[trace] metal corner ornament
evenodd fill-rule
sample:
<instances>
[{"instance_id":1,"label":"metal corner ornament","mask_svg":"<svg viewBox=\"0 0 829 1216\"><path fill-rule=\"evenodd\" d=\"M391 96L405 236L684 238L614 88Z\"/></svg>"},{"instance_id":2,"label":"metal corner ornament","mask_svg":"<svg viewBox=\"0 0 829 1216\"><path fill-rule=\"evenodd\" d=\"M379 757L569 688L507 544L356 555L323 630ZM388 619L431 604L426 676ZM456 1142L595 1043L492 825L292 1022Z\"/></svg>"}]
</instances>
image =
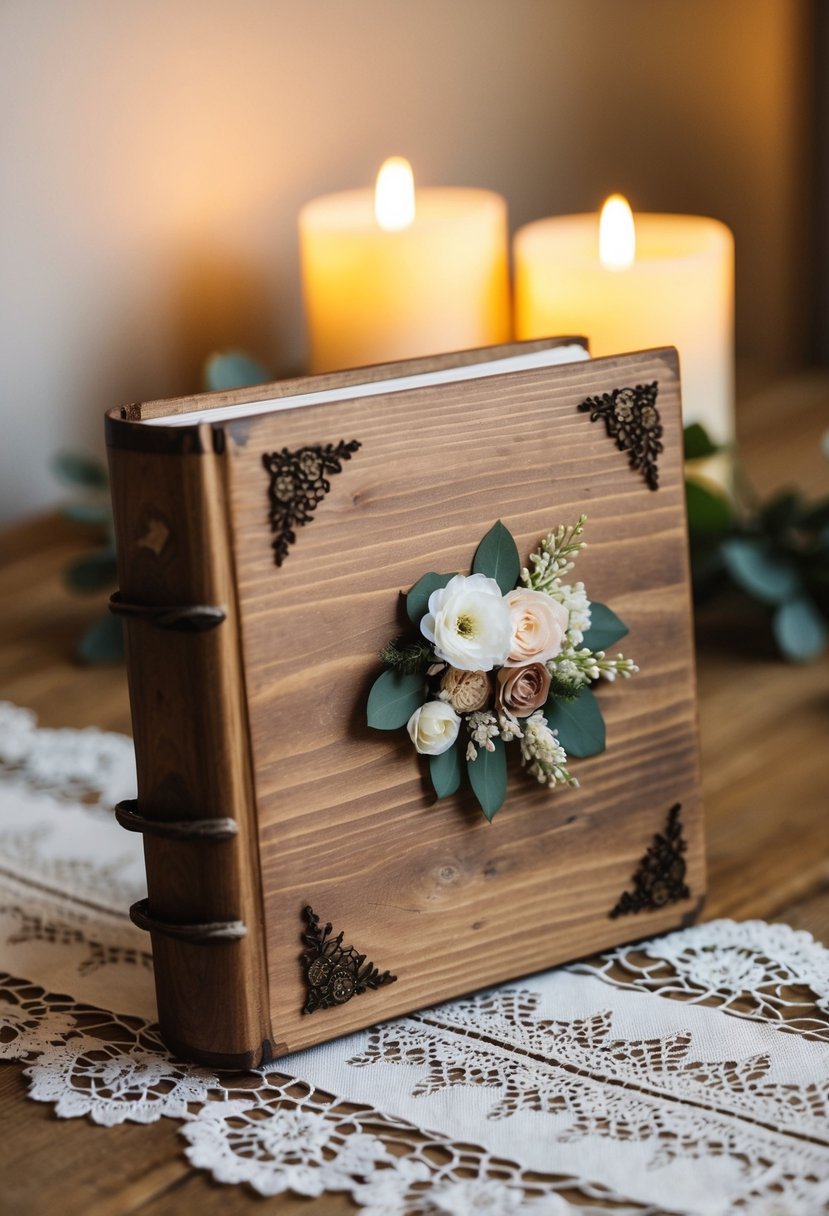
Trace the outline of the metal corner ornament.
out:
<instances>
[{"instance_id":1,"label":"metal corner ornament","mask_svg":"<svg viewBox=\"0 0 829 1216\"><path fill-rule=\"evenodd\" d=\"M311 1014L317 1010L345 1004L353 997L396 981L397 977L388 971L381 972L352 946L343 946L344 931L334 936L331 922L321 928L318 917L309 905L302 911L309 928L301 936L308 949L300 956L305 975L307 994L302 1013Z\"/></svg>"},{"instance_id":2,"label":"metal corner ornament","mask_svg":"<svg viewBox=\"0 0 829 1216\"><path fill-rule=\"evenodd\" d=\"M296 539L295 528L311 522L317 507L331 489L329 476L341 472L343 462L348 460L362 446L357 439L349 441L341 440L336 444L306 446L292 451L286 447L276 452L263 454L262 462L269 475L269 522L274 538L272 545L276 565L281 567Z\"/></svg>"},{"instance_id":3,"label":"metal corner ornament","mask_svg":"<svg viewBox=\"0 0 829 1216\"><path fill-rule=\"evenodd\" d=\"M619 451L627 452L631 468L639 471L651 490L657 490L659 480L657 457L664 449L662 441L663 430L656 402L658 391L658 380L650 384L618 388L602 395L588 398L577 406L580 412L589 412L591 422L602 419L607 435L614 440Z\"/></svg>"},{"instance_id":4,"label":"metal corner ornament","mask_svg":"<svg viewBox=\"0 0 829 1216\"><path fill-rule=\"evenodd\" d=\"M652 844L643 856L633 877L633 890L624 892L609 916L614 919L621 915L648 910L656 910L689 897L691 893L686 881L687 866L683 856L687 849L680 819L681 804L677 803L669 810L664 832L655 834Z\"/></svg>"}]
</instances>

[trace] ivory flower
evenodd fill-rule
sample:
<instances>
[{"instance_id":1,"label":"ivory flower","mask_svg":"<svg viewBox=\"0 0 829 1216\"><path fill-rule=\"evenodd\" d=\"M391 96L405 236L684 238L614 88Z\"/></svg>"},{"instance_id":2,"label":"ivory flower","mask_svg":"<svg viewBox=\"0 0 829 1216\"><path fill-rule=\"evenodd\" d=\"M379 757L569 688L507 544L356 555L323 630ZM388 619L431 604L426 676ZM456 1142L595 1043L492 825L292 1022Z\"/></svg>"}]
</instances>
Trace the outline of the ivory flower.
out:
<instances>
[{"instance_id":1,"label":"ivory flower","mask_svg":"<svg viewBox=\"0 0 829 1216\"><path fill-rule=\"evenodd\" d=\"M458 736L461 720L459 716L451 706L443 701L436 700L426 702L413 713L408 722L407 730L418 753L429 755L438 755L448 750L454 743Z\"/></svg>"},{"instance_id":2,"label":"ivory flower","mask_svg":"<svg viewBox=\"0 0 829 1216\"><path fill-rule=\"evenodd\" d=\"M568 625L569 615L566 607L546 593L520 587L507 594L504 598L510 612L513 633L506 662L508 666L520 666L537 662L543 663L554 657L561 651Z\"/></svg>"},{"instance_id":3,"label":"ivory flower","mask_svg":"<svg viewBox=\"0 0 829 1216\"><path fill-rule=\"evenodd\" d=\"M513 623L509 608L495 580L478 573L469 576L455 575L445 587L431 593L428 603L428 611L421 621L421 632L434 646L437 656L461 671L488 671L506 661L513 638Z\"/></svg>"}]
</instances>

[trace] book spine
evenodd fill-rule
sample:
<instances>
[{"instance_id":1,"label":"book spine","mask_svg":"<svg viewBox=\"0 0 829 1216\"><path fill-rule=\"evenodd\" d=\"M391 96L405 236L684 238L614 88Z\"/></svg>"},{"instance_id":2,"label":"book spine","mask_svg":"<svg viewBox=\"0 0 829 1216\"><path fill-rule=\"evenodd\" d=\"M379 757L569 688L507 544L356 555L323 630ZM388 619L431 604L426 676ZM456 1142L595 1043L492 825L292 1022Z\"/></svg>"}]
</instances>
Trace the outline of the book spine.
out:
<instances>
[{"instance_id":1,"label":"book spine","mask_svg":"<svg viewBox=\"0 0 829 1216\"><path fill-rule=\"evenodd\" d=\"M270 1027L258 845L234 568L227 503L223 432L210 426L152 427L108 416L107 433L120 588L113 607L123 616L138 783L137 802L119 807L119 822L143 833L148 897L132 910L133 919L151 932L160 1027L166 1044L178 1054L217 1067L249 1069L276 1055Z\"/></svg>"}]
</instances>

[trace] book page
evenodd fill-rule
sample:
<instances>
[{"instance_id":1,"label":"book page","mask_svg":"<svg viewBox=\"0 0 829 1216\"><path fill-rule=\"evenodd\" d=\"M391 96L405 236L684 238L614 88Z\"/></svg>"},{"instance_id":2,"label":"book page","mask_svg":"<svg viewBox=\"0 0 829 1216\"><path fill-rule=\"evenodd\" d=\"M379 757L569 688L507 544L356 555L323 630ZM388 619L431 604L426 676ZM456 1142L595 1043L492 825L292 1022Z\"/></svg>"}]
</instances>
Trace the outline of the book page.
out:
<instances>
[{"instance_id":1,"label":"book page","mask_svg":"<svg viewBox=\"0 0 829 1216\"><path fill-rule=\"evenodd\" d=\"M591 356L581 345L571 344L504 358L383 380L371 381L281 398L250 402L201 412L178 413L143 419L145 426L191 426L206 422L213 424L324 403L390 393L523 371L588 360Z\"/></svg>"}]
</instances>

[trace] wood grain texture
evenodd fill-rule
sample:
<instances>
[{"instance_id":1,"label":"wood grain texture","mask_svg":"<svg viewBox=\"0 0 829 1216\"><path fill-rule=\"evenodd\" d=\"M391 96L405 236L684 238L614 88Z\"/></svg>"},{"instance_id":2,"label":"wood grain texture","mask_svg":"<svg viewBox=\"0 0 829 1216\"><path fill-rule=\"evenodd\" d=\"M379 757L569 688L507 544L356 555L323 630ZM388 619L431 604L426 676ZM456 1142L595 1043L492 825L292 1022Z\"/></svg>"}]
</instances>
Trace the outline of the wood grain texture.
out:
<instances>
[{"instance_id":1,"label":"wood grain texture","mask_svg":"<svg viewBox=\"0 0 829 1216\"><path fill-rule=\"evenodd\" d=\"M728 914L786 921L829 942L829 858L825 843L829 658L808 666L782 664L770 648L762 622L748 630L743 615L714 607L700 617L698 661L703 769L710 884L705 918ZM28 1101L20 1064L6 1063L0 1070L0 1167L4 1208L16 1216L38 1216L59 1208L69 1216L182 1216L232 1212L285 1216L312 1211L315 1216L335 1216L355 1210L346 1196L333 1194L306 1201L289 1195L265 1200L245 1189L221 1187L187 1164L171 1122L103 1129L82 1120L58 1120L48 1104ZM62 584L61 568L96 542L89 532L52 514L21 522L0 533L0 696L34 708L44 725L130 729L126 674L121 666L80 667L71 659L80 632L105 609L105 596L73 597ZM739 418L743 460L763 495L788 481L816 495L825 487L825 464L818 452L829 399L829 375L815 373L743 393ZM776 746L780 728L785 727L784 746ZM735 713L734 693L740 689L740 709Z\"/></svg>"},{"instance_id":2,"label":"wood grain texture","mask_svg":"<svg viewBox=\"0 0 829 1216\"><path fill-rule=\"evenodd\" d=\"M312 407L228 425L232 519L258 812L272 1017L277 1039L291 1051L409 1010L682 923L698 911L704 890L693 654L685 541L679 393L674 352L663 351ZM366 693L380 669L375 654L400 628L400 594L428 570L469 570L477 543L497 518L509 527L525 560L544 533L584 512L590 517L575 578L583 579L591 597L610 604L631 628L623 646L642 667L635 679L604 685L598 693L608 728L607 752L574 764L582 788L547 792L518 768L511 773L507 803L490 826L467 791L436 804L424 764L403 732L375 732L365 725ZM275 568L266 525L267 483L263 453L357 438L362 446L339 475L279 570ZM336 1008L302 1015L301 912L306 903L396 982ZM598 423L576 409L590 395L656 380L665 435L658 492L651 491ZM682 804L691 897L670 907L612 920L608 916L675 802Z\"/></svg>"},{"instance_id":3,"label":"wood grain texture","mask_svg":"<svg viewBox=\"0 0 829 1216\"><path fill-rule=\"evenodd\" d=\"M207 632L181 633L157 628L145 620L130 618L124 622L138 774L138 811L149 819L234 819L239 835L221 842L143 837L151 917L175 924L243 920L248 936L235 942L188 943L157 932L151 933L159 1018L166 1041L175 1050L218 1064L251 1067L269 1055L271 1034L268 1015L257 842L253 821L249 749L221 459L210 451L209 433L204 453L175 457L109 448L121 596L128 603L155 606L202 604L224 607L228 617L222 625Z\"/></svg>"}]
</instances>

